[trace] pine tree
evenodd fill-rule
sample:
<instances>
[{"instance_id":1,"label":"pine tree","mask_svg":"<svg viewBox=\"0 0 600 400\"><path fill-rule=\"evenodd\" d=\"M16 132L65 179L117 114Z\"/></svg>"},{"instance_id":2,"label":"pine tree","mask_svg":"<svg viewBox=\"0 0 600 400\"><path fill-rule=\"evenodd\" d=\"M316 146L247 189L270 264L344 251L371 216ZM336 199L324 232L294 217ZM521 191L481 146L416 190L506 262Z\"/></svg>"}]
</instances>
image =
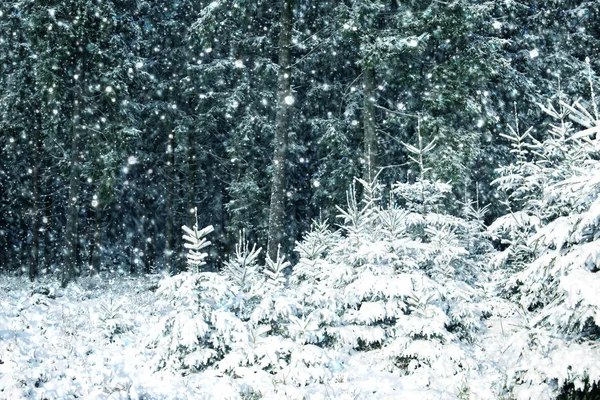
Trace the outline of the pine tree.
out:
<instances>
[{"instance_id":1,"label":"pine tree","mask_svg":"<svg viewBox=\"0 0 600 400\"><path fill-rule=\"evenodd\" d=\"M560 103L558 109L550 105L542 107L561 124L551 126L548 135L539 145L531 160L539 169L540 190L524 206L523 214L536 213L540 224L534 232L527 232L523 242L529 249L529 258L507 280L507 295L520 304L530 322L527 333L530 340L523 345L524 362L516 367L515 380L511 383L514 393L550 393L556 395L574 385L578 390L589 391L599 376L593 360L598 356L595 344L598 329L597 302L590 297L597 283L597 268L596 264L598 243L597 227L598 219L598 181L597 140L591 138L598 132L598 115L591 70L588 63L588 81L592 90L591 103L586 107L578 101L573 104ZM542 355L551 359L561 359L560 368L544 363L530 367L532 359L537 359ZM516 242L512 247L522 245Z\"/></svg>"},{"instance_id":2,"label":"pine tree","mask_svg":"<svg viewBox=\"0 0 600 400\"><path fill-rule=\"evenodd\" d=\"M198 230L197 213L197 209L194 207L194 214L197 221L191 229L184 225L182 228L184 232L183 239L188 243L184 243L184 248L188 249L187 258L187 264L193 272L198 273L201 266L205 264L204 260L209 254L200 252L203 249L211 245L211 242L206 240L205 236L215 230L212 226L208 226L201 230Z\"/></svg>"}]
</instances>

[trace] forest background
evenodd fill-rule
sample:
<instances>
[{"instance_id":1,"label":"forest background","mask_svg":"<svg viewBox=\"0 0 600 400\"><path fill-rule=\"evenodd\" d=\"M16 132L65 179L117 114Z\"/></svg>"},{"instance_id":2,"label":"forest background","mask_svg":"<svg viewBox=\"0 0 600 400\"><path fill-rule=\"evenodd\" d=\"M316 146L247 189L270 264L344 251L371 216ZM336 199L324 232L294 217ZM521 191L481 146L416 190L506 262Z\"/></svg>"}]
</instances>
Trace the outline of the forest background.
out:
<instances>
[{"instance_id":1,"label":"forest background","mask_svg":"<svg viewBox=\"0 0 600 400\"><path fill-rule=\"evenodd\" d=\"M61 271L63 286L78 275L99 272L145 273L166 270L175 273L186 268L180 225L195 225L194 207L198 210L198 225L214 225L207 269L218 269L232 251L240 230L273 255L277 245L294 261L293 245L316 219L336 223L337 205L346 204L346 191L354 177L377 178L384 187L393 182L416 183L420 174L404 144L417 145L418 131L424 143L437 142L424 162L431 180L451 183L452 191L443 208L459 216L465 204L489 205L485 220L488 224L507 212L503 196L489 184L499 176L494 170L515 160L511 141L502 136L509 126L534 127L531 136L543 140L547 118L537 103L589 97L588 55L592 71L599 69L600 5L595 1L569 0L520 1L504 0L405 1L389 0L339 1L221 1L19 0L0 3L0 249L3 272L28 272L32 280L41 272Z\"/></svg>"}]
</instances>

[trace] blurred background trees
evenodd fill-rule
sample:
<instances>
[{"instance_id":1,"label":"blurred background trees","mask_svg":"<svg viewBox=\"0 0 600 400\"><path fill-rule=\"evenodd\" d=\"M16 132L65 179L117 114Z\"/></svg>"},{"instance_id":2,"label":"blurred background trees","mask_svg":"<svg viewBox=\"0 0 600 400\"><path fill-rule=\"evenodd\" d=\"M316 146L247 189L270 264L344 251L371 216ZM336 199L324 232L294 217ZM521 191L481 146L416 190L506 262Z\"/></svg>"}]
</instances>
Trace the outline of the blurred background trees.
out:
<instances>
[{"instance_id":1,"label":"blurred background trees","mask_svg":"<svg viewBox=\"0 0 600 400\"><path fill-rule=\"evenodd\" d=\"M515 101L522 127L540 126L546 117L535 103L554 96L585 97L588 92L585 57L599 53L600 29L597 24L600 4L590 1L495 1L456 0L451 2L378 0L323 2L292 0L289 58L289 94L278 96L278 76L282 77L280 50L282 2L255 0L121 2L116 0L54 1L4 1L0 6L0 246L3 270L28 272L33 280L38 273L60 270L64 285L75 276L103 270L142 273L164 269L174 273L185 268L179 226L192 224L192 210L197 206L199 226L214 225L212 255L206 268L220 268L223 255L231 252L239 230L244 228L251 241L267 246L269 218L277 129L277 110L283 100L289 110L283 132L287 137L280 243L287 255L314 218L335 218L335 205L345 203L346 189L352 178L378 175L384 186L392 182L414 183L419 176L402 143L416 143L418 114L425 144L436 138L437 145L426 161L432 178L451 183L454 193L445 200L450 212L461 212L460 202L478 199L483 204L490 203L488 222L507 211L488 185L496 176L494 169L512 159L510 142L499 134L515 122ZM538 138L544 133L533 129L531 135ZM592 70L598 70L598 60L592 59Z\"/></svg>"}]
</instances>

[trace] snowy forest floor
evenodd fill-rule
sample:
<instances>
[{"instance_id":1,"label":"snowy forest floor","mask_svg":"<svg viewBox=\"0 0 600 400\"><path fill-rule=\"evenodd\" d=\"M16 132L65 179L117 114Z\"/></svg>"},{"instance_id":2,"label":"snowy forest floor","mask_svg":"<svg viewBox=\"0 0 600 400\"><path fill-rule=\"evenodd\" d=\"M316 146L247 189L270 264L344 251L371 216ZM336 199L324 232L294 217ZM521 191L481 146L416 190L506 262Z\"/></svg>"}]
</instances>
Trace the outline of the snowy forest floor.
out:
<instances>
[{"instance_id":1,"label":"snowy forest floor","mask_svg":"<svg viewBox=\"0 0 600 400\"><path fill-rule=\"evenodd\" d=\"M184 376L154 369L152 361L154 351L147 346L149 333L157 327L163 314L168 310L156 300L154 289L158 286L159 276L111 279L101 277L83 278L63 290L54 278L32 284L23 277L1 276L0 281L0 399L64 399L75 398L98 399L234 399L238 398L345 399L491 399L498 398L498 387L506 377L501 376L516 363L518 356L510 343L522 322L509 304L500 314L513 315L506 318L495 316L486 320L486 330L472 346L482 364L468 375L446 377L423 374L403 375L400 370L389 372L377 362L385 356L378 350L341 355L342 365L330 381L299 387L284 382L263 371L252 369L244 376L229 376L214 370ZM463 388L468 381L468 392Z\"/></svg>"}]
</instances>

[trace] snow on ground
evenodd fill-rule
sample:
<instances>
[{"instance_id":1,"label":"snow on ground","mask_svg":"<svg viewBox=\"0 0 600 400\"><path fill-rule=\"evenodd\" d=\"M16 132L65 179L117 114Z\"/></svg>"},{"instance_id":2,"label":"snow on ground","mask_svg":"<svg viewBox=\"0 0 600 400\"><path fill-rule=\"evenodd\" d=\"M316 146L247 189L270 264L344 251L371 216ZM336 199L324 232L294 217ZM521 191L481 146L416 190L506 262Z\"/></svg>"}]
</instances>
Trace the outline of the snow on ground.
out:
<instances>
[{"instance_id":1,"label":"snow on ground","mask_svg":"<svg viewBox=\"0 0 600 400\"><path fill-rule=\"evenodd\" d=\"M0 276L0 400L31 399L231 399L244 398L287 399L457 399L462 387L469 389L471 399L497 399L497 387L513 367L517 349L511 348L511 335L522 322L513 316L487 319L488 330L481 341L473 346L480 353L477 358L483 360L478 370L464 376L436 377L425 371L407 376L398 370L389 372L380 350L340 355L340 368L332 373L330 381L298 387L259 369L249 367L247 372L233 377L211 370L186 376L153 369L154 351L147 346L149 336L167 310L165 305L157 302L155 292L160 277L118 278L95 277L82 279L63 290L55 280L43 280L32 285L24 278Z\"/></svg>"}]
</instances>

